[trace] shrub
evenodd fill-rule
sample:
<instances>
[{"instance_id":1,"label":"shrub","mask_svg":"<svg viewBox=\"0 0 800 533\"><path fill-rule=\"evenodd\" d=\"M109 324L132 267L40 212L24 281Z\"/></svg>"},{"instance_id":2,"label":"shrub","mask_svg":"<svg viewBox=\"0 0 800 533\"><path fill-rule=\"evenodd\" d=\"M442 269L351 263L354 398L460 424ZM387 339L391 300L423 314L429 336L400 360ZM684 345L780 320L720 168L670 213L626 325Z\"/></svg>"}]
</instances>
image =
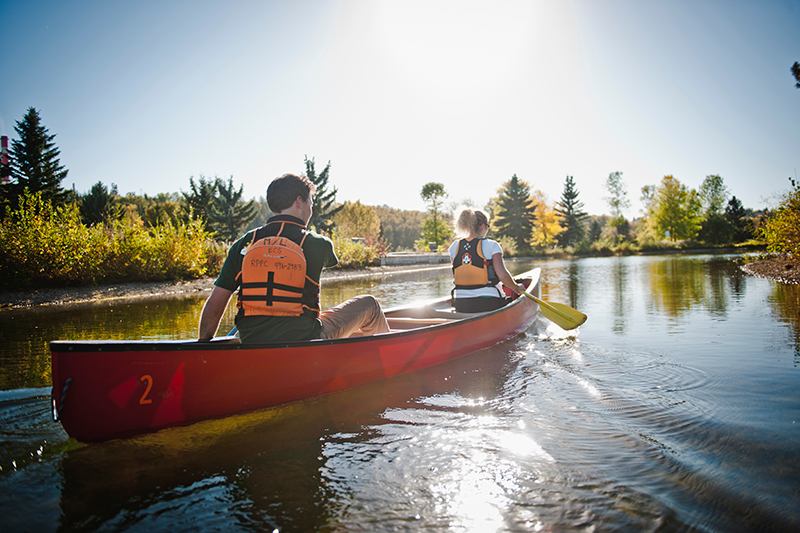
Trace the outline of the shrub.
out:
<instances>
[{"instance_id":1,"label":"shrub","mask_svg":"<svg viewBox=\"0 0 800 533\"><path fill-rule=\"evenodd\" d=\"M787 195L773 216L757 229L758 233L766 242L768 252L785 254L800 259L800 187L790 178L793 188Z\"/></svg>"},{"instance_id":2,"label":"shrub","mask_svg":"<svg viewBox=\"0 0 800 533\"><path fill-rule=\"evenodd\" d=\"M20 198L18 210L13 211L9 208L0 228L0 287L26 288L65 285L88 285L104 282L172 280L197 278L206 273L209 267L209 252L216 249L199 220L173 223L169 221L153 228L145 228L139 219L128 218L105 225L99 224L88 227L82 224L78 208L75 204L55 208L39 194L26 193Z\"/></svg>"},{"instance_id":3,"label":"shrub","mask_svg":"<svg viewBox=\"0 0 800 533\"><path fill-rule=\"evenodd\" d=\"M358 242L344 235L341 231L334 229L333 233L331 237L333 241L334 249L339 260L338 268L356 268L373 264L380 257L377 251L362 242Z\"/></svg>"}]
</instances>

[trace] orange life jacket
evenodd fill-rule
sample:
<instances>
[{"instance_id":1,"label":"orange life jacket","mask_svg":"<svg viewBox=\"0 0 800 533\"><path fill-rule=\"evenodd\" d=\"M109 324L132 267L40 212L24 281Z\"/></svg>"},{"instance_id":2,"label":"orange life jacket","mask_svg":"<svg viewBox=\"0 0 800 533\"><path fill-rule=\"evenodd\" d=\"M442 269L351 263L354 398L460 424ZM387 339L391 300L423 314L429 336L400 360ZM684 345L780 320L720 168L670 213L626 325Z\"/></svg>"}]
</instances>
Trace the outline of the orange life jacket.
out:
<instances>
[{"instance_id":1,"label":"orange life jacket","mask_svg":"<svg viewBox=\"0 0 800 533\"><path fill-rule=\"evenodd\" d=\"M307 276L307 263L302 246L308 233L303 225L288 221L276 221L267 224L255 231L251 242L245 250L240 276L241 280L237 305L239 309L237 319L243 316L299 316L306 312L318 317L320 288L319 284Z\"/></svg>"},{"instance_id":2,"label":"orange life jacket","mask_svg":"<svg viewBox=\"0 0 800 533\"><path fill-rule=\"evenodd\" d=\"M484 258L481 244L483 239L474 239L470 241L461 239L453 261L453 270L456 289L474 289L495 286L500 280L496 275L493 267L491 258Z\"/></svg>"}]
</instances>

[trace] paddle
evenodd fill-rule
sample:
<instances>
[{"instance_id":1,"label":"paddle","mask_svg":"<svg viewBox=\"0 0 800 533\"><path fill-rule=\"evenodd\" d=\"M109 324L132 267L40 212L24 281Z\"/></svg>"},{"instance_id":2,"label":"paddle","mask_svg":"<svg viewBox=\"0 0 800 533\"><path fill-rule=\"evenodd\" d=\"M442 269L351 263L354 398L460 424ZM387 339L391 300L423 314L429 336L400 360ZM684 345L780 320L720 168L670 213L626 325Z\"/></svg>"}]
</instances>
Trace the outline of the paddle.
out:
<instances>
[{"instance_id":1,"label":"paddle","mask_svg":"<svg viewBox=\"0 0 800 533\"><path fill-rule=\"evenodd\" d=\"M563 304L546 302L534 296L527 292L522 292L523 295L537 302L543 315L564 330L569 330L577 328L587 320L588 316L577 310Z\"/></svg>"}]
</instances>

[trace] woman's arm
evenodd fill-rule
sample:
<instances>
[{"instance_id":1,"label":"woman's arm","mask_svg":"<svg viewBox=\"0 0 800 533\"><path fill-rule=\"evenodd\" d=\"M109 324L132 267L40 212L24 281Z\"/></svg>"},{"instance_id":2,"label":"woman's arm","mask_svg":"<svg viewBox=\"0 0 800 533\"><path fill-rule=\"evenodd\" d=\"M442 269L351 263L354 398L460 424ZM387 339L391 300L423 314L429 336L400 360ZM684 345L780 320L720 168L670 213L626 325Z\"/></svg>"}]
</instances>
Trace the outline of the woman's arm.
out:
<instances>
[{"instance_id":1,"label":"woman's arm","mask_svg":"<svg viewBox=\"0 0 800 533\"><path fill-rule=\"evenodd\" d=\"M492 262L495 272L504 285L518 293L524 291L525 289L524 285L517 284L507 270L504 264L502 253L495 253L492 257Z\"/></svg>"}]
</instances>

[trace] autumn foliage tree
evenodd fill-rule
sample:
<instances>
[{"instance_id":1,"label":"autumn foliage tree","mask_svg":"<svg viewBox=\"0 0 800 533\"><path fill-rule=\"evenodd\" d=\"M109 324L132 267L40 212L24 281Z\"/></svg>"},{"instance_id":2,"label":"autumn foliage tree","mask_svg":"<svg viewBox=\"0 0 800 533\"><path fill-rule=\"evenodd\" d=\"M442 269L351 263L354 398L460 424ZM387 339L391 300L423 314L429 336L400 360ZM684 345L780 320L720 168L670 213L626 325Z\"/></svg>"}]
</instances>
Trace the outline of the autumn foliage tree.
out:
<instances>
[{"instance_id":1,"label":"autumn foliage tree","mask_svg":"<svg viewBox=\"0 0 800 533\"><path fill-rule=\"evenodd\" d=\"M549 204L547 196L542 192L536 189L531 196L536 206L534 210L535 215L531 235L531 241L533 245L543 248L550 246L557 241L558 235L563 231L562 218L558 210Z\"/></svg>"},{"instance_id":2,"label":"autumn foliage tree","mask_svg":"<svg viewBox=\"0 0 800 533\"><path fill-rule=\"evenodd\" d=\"M796 259L800 259L800 185L789 177L793 189L787 194L773 216L768 219L759 229L759 234L766 241L768 251L788 255Z\"/></svg>"},{"instance_id":3,"label":"autumn foliage tree","mask_svg":"<svg viewBox=\"0 0 800 533\"><path fill-rule=\"evenodd\" d=\"M334 218L337 227L346 237L360 237L370 239L376 239L380 234L381 223L376 213L375 209L370 206L364 205L359 201L353 203L348 201L344 203L339 211Z\"/></svg>"}]
</instances>

